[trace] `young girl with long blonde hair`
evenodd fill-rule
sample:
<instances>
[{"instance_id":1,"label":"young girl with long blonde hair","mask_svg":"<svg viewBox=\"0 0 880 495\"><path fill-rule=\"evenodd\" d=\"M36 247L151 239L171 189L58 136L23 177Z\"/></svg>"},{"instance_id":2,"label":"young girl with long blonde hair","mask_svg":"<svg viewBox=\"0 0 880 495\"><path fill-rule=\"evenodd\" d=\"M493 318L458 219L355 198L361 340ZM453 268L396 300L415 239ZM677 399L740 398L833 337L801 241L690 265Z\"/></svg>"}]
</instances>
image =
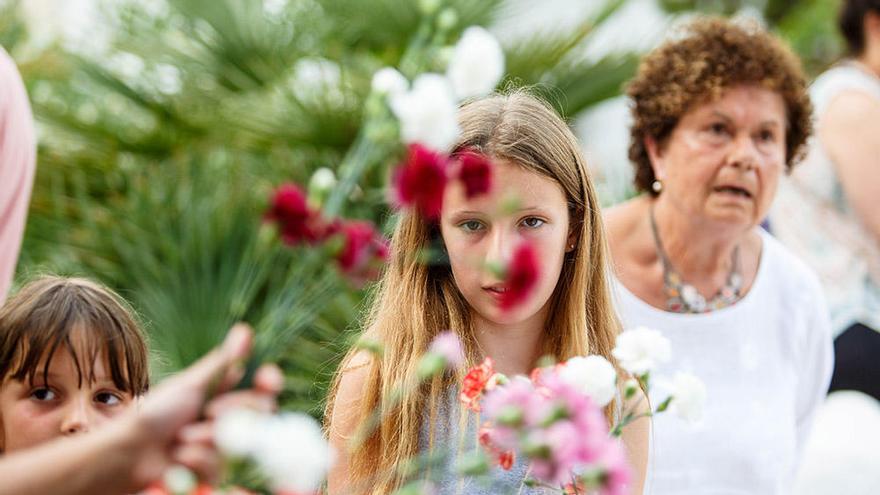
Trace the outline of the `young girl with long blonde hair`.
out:
<instances>
[{"instance_id":1,"label":"young girl with long blonde hair","mask_svg":"<svg viewBox=\"0 0 880 495\"><path fill-rule=\"evenodd\" d=\"M516 91L506 95L494 95L464 104L459 112L460 136L451 154L467 150L482 154L494 163L492 188L488 194L469 198L462 184L452 182L445 189L439 218L432 220L414 211L402 210L391 241L390 256L363 328L364 337L381 343L381 356L352 349L338 370L327 404L328 436L340 455L328 481L330 494L390 493L407 481L406 462L442 444L459 453L474 449L476 431L456 403L455 389L463 370L418 384L417 365L434 337L451 329L461 340L468 368L492 356L498 371L510 376L529 373L543 355L559 361L594 353L616 363L611 352L620 328L609 296L606 247L598 201L575 136L553 110L532 96ZM531 244L539 263L539 276L526 300L509 310L501 302L508 287L486 266L504 266L523 242ZM640 420L624 429L623 442L635 471L632 493L641 493L647 464L648 420ZM465 485L449 473L440 473L440 493L482 493L478 485ZM521 485L528 466L515 466L510 472L495 471L494 477L514 477L513 484L523 493L541 493ZM449 263L425 263L424 252L439 242L448 256ZM380 412L378 424L363 441L354 441L363 422L374 416ZM605 409L610 424L620 405L618 399ZM461 416L465 435L455 438L458 420L448 421ZM399 398L391 398L401 390L415 390Z\"/></svg>"}]
</instances>

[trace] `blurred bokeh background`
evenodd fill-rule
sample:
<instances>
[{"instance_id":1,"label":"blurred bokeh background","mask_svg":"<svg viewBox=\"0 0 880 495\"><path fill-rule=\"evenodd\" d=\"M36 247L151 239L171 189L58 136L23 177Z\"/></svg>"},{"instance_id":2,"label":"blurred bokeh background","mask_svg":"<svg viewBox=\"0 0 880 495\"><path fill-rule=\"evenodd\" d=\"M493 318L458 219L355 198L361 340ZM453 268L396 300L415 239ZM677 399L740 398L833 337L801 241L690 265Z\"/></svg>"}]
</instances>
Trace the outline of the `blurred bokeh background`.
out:
<instances>
[{"instance_id":1,"label":"blurred bokeh background","mask_svg":"<svg viewBox=\"0 0 880 495\"><path fill-rule=\"evenodd\" d=\"M39 144L38 170L18 273L18 282L43 271L90 276L115 288L135 306L149 330L156 357L156 375L182 367L209 348L217 338L204 328L223 328L240 318L297 335L281 362L288 378L282 405L318 414L328 381L359 313L365 291L345 285L331 269L305 266L302 253L265 240L261 217L272 187L286 180L306 184L313 171L324 166L335 170L357 135L373 71L397 64L418 23L419 2L395 0L0 0L0 44L13 56L23 74L37 120ZM833 25L838 3L827 0L507 0L448 0L457 15L457 29L476 24L488 26L505 47L508 76L501 87L525 85L547 98L577 130L606 204L631 197L626 102L620 95L623 83L634 73L638 56L656 44L681 19L702 11L757 19L791 43L813 76L833 62L843 50ZM369 172L346 205L345 216L387 222L384 168Z\"/></svg>"}]
</instances>

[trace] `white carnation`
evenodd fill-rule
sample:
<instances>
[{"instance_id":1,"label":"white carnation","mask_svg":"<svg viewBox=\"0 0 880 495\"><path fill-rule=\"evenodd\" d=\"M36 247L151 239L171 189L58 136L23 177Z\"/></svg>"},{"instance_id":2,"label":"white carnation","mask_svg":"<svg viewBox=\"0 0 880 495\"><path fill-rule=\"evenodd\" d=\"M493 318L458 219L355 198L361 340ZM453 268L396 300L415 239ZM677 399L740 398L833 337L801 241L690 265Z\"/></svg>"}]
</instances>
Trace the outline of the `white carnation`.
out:
<instances>
[{"instance_id":1,"label":"white carnation","mask_svg":"<svg viewBox=\"0 0 880 495\"><path fill-rule=\"evenodd\" d=\"M639 327L623 332L617 338L616 345L612 352L613 356L619 360L622 367L637 376L641 376L651 371L660 363L668 361L671 357L671 344L659 331L645 327Z\"/></svg>"},{"instance_id":2,"label":"white carnation","mask_svg":"<svg viewBox=\"0 0 880 495\"><path fill-rule=\"evenodd\" d=\"M390 67L385 67L374 74L371 85L373 91L379 93L392 95L402 93L408 90L409 84L405 77L395 69Z\"/></svg>"},{"instance_id":3,"label":"white carnation","mask_svg":"<svg viewBox=\"0 0 880 495\"><path fill-rule=\"evenodd\" d=\"M400 122L401 138L407 144L418 143L438 151L446 151L458 137L457 106L453 92L448 80L439 74L427 73L417 77L411 90L390 95L390 105L393 112Z\"/></svg>"},{"instance_id":4,"label":"white carnation","mask_svg":"<svg viewBox=\"0 0 880 495\"><path fill-rule=\"evenodd\" d=\"M488 94L495 88L503 76L505 63L503 51L498 41L488 31L481 27L474 26L467 28L453 50L453 54L447 69L447 75L452 83L456 96L461 99Z\"/></svg>"},{"instance_id":5,"label":"white carnation","mask_svg":"<svg viewBox=\"0 0 880 495\"><path fill-rule=\"evenodd\" d=\"M262 444L254 456L260 468L269 478L273 487L278 490L299 493L311 493L318 490L326 477L334 458L334 453L324 437L318 423L312 417L302 414L290 413L271 417L263 427L260 435Z\"/></svg>"},{"instance_id":6,"label":"white carnation","mask_svg":"<svg viewBox=\"0 0 880 495\"><path fill-rule=\"evenodd\" d=\"M616 393L616 382L617 374L613 366L603 357L596 355L591 355L584 357L575 357L568 360L562 367L559 373L561 379L574 387L579 391L591 397L596 404L601 407L607 405L614 397Z\"/></svg>"},{"instance_id":7,"label":"white carnation","mask_svg":"<svg viewBox=\"0 0 880 495\"><path fill-rule=\"evenodd\" d=\"M218 448L226 455L236 457L243 457L251 455L259 448L255 432L259 431L265 419L265 415L249 409L242 408L229 411L220 416L217 420L214 427L214 441Z\"/></svg>"},{"instance_id":8,"label":"white carnation","mask_svg":"<svg viewBox=\"0 0 880 495\"><path fill-rule=\"evenodd\" d=\"M174 465L167 469L163 475L163 483L166 489L173 495L184 495L192 492L197 486L197 478L189 469L181 465Z\"/></svg>"}]
</instances>

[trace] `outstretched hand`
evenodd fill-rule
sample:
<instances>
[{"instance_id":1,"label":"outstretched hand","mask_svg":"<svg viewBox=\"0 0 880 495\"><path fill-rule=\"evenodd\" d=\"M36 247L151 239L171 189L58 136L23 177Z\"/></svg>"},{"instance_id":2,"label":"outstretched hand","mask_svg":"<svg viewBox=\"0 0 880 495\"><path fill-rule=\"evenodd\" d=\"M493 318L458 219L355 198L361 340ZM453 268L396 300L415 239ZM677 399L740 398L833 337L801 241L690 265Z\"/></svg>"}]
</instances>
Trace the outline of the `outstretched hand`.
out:
<instances>
[{"instance_id":1,"label":"outstretched hand","mask_svg":"<svg viewBox=\"0 0 880 495\"><path fill-rule=\"evenodd\" d=\"M191 468L203 481L212 482L219 476L221 461L213 441L213 420L225 411L234 408L246 407L269 412L276 408L275 397L283 385L283 377L279 369L273 365L264 366L256 373L253 389L229 392L243 376L243 363L251 351L253 332L246 324L237 324L231 329L223 343L185 370L161 383L145 398L132 419L138 440L144 445L142 459L135 465L134 480L136 490L159 478L168 467L178 464Z\"/></svg>"}]
</instances>

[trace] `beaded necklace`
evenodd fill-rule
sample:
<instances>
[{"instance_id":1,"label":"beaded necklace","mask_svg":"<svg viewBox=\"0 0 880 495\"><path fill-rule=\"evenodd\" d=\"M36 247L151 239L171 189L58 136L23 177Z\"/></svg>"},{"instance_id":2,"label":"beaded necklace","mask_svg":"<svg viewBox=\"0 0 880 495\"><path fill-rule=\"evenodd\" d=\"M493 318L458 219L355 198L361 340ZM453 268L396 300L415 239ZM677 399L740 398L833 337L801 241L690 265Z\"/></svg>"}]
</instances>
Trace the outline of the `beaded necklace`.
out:
<instances>
[{"instance_id":1,"label":"beaded necklace","mask_svg":"<svg viewBox=\"0 0 880 495\"><path fill-rule=\"evenodd\" d=\"M742 277L740 273L739 245L735 247L731 257L731 269L725 283L713 297L707 301L694 286L684 281L674 268L663 247L658 231L652 205L650 209L650 220L652 232L658 255L663 265L663 271L664 291L667 297L666 307L669 311L679 313L705 313L727 307L739 300L742 286Z\"/></svg>"}]
</instances>

